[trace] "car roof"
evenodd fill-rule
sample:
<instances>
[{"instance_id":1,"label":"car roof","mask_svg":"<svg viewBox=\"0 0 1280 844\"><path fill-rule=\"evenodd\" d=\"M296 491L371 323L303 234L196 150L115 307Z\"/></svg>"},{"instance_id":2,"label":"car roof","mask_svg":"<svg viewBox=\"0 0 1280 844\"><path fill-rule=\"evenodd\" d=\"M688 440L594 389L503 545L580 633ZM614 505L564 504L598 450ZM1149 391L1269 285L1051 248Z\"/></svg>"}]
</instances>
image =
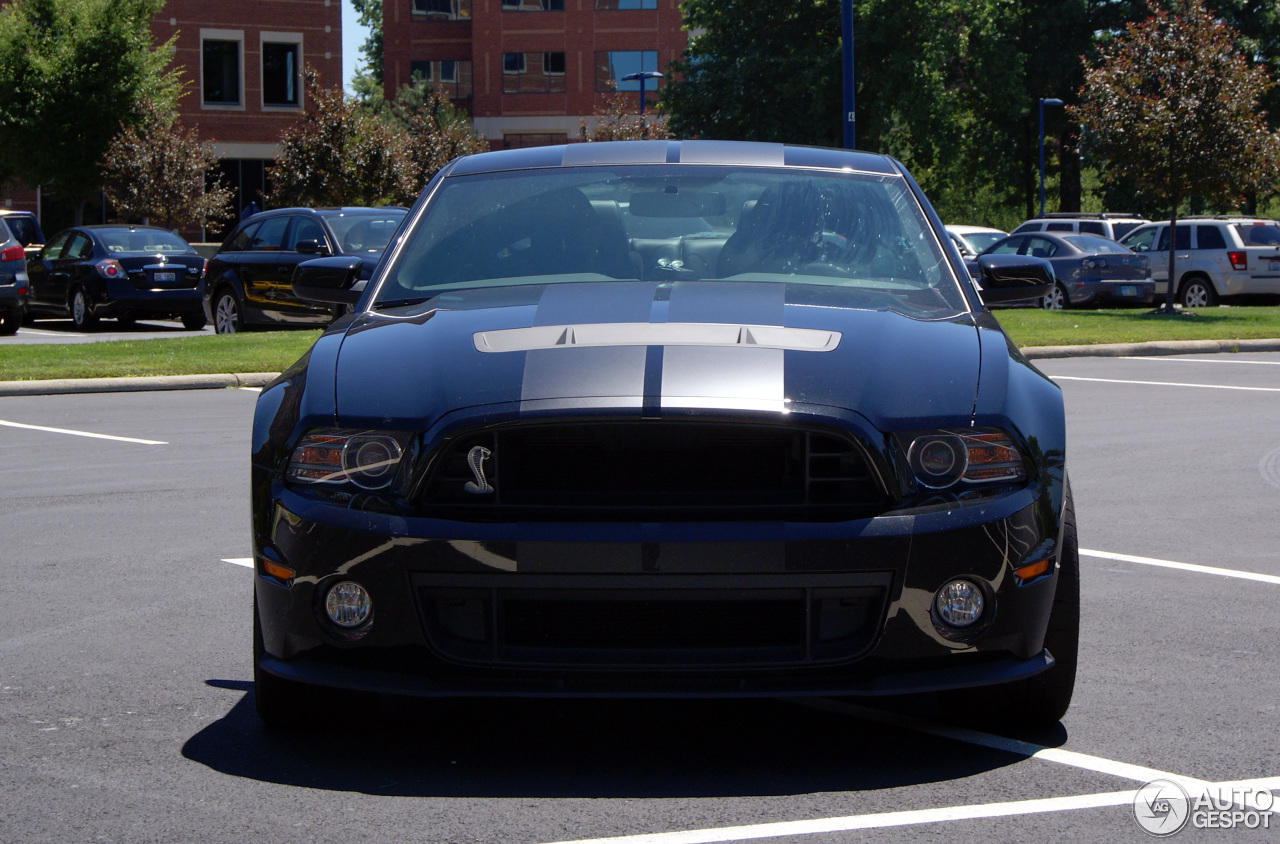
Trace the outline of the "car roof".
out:
<instances>
[{"instance_id":1,"label":"car roof","mask_svg":"<svg viewBox=\"0 0 1280 844\"><path fill-rule=\"evenodd\" d=\"M349 214L370 214L383 213L387 211L408 211L408 207L402 206L389 205L376 207L362 206L353 206L309 207L299 206L274 208L256 212L243 221L246 222L264 217L270 217L293 214L307 214L319 216L335 216Z\"/></svg>"},{"instance_id":2,"label":"car roof","mask_svg":"<svg viewBox=\"0 0 1280 844\"><path fill-rule=\"evenodd\" d=\"M583 143L483 152L459 159L446 174L452 176L518 170L581 166L609 166L663 164L812 168L862 171L896 176L902 173L889 156L870 153L767 143L733 141L689 140L685 141L623 141Z\"/></svg>"}]
</instances>

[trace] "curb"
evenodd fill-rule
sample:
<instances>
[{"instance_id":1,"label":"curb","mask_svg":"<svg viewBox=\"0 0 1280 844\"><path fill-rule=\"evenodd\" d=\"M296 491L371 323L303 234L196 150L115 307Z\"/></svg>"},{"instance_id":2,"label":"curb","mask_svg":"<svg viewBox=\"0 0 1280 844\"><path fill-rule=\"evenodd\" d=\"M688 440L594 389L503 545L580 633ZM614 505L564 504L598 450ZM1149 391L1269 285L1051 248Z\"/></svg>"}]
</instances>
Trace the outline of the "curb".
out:
<instances>
[{"instance_id":1,"label":"curb","mask_svg":"<svg viewBox=\"0 0 1280 844\"><path fill-rule=\"evenodd\" d=\"M224 374L26 381L0 381L0 397L89 393L218 389L264 386L277 377L279 372ZM1280 339L1248 340L1157 341L1140 343L1029 347L1020 350L1024 357L1031 360L1076 357L1152 356L1203 353L1280 351Z\"/></svg>"},{"instance_id":2,"label":"curb","mask_svg":"<svg viewBox=\"0 0 1280 844\"><path fill-rule=\"evenodd\" d=\"M0 397L115 392L158 391L260 387L275 379L279 373L241 373L143 377L68 379L0 382Z\"/></svg>"}]
</instances>

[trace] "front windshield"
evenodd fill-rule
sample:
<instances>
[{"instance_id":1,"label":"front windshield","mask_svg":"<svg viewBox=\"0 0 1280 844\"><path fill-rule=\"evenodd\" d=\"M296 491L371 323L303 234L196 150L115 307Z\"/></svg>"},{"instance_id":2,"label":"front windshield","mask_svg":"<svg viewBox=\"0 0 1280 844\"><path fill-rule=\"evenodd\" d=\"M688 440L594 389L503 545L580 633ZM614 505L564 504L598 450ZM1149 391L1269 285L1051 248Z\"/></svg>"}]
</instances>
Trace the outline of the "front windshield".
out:
<instances>
[{"instance_id":1,"label":"front windshield","mask_svg":"<svg viewBox=\"0 0 1280 844\"><path fill-rule=\"evenodd\" d=\"M900 176L799 169L654 165L626 167L574 167L471 175L445 179L395 257L374 299L374 308L417 303L452 290L615 280L677 283L691 281L779 282L840 290L842 305L891 310L931 319L967 311L962 292L919 205Z\"/></svg>"},{"instance_id":2,"label":"front windshield","mask_svg":"<svg viewBox=\"0 0 1280 844\"><path fill-rule=\"evenodd\" d=\"M385 249L407 212L403 209L386 209L376 214L363 213L359 214L341 213L326 217L327 221L339 243L342 253L378 253Z\"/></svg>"},{"instance_id":3,"label":"front windshield","mask_svg":"<svg viewBox=\"0 0 1280 844\"><path fill-rule=\"evenodd\" d=\"M98 236L111 254L158 254L191 253L195 250L182 238L165 230L155 229L98 230Z\"/></svg>"}]
</instances>

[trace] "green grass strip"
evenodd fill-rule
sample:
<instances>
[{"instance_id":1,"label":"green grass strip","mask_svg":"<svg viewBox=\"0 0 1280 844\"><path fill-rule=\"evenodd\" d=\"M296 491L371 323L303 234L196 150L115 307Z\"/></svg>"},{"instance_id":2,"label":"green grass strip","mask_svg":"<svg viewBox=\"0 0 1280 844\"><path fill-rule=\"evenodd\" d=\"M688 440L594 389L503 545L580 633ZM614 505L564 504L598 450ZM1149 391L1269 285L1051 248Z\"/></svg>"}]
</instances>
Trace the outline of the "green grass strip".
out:
<instances>
[{"instance_id":1,"label":"green grass strip","mask_svg":"<svg viewBox=\"0 0 1280 844\"><path fill-rule=\"evenodd\" d=\"M998 309L992 312L1018 347L1084 345L1179 340L1227 340L1280 338L1280 306L1244 307L1217 307L1187 311L1173 315L1152 315L1149 308L1046 311L1039 309Z\"/></svg>"}]
</instances>

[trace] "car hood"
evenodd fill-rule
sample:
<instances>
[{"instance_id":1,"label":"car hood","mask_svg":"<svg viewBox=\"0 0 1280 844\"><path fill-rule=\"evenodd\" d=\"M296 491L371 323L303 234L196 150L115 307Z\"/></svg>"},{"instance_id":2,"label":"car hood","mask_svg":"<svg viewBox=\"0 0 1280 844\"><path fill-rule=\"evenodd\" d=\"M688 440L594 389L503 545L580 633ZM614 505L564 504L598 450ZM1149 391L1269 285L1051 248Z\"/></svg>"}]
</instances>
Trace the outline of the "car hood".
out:
<instances>
[{"instance_id":1,"label":"car hood","mask_svg":"<svg viewBox=\"0 0 1280 844\"><path fill-rule=\"evenodd\" d=\"M650 283L612 282L491 288L443 295L417 306L362 314L347 327L334 360L334 407L340 423L422 431L453 410L488 405L516 405L522 413L577 408L611 408L658 411L687 409L785 412L805 406L841 408L860 414L880 429L967 423L973 412L980 367L978 331L968 313L925 319L875 307L886 303L858 290L779 283L711 282Z\"/></svg>"}]
</instances>

